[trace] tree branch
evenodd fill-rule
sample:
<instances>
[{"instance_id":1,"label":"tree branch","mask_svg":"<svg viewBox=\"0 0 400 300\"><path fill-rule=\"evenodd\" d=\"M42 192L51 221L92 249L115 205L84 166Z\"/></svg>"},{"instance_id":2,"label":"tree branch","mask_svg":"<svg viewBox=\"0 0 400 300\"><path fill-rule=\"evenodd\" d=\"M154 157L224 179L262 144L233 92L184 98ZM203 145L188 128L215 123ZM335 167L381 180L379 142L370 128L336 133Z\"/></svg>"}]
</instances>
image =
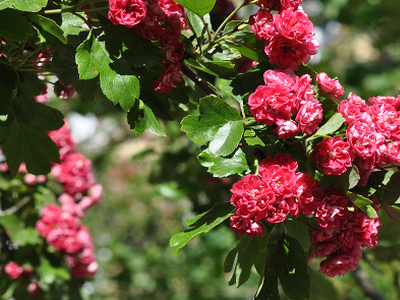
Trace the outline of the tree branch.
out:
<instances>
[{"instance_id":1,"label":"tree branch","mask_svg":"<svg viewBox=\"0 0 400 300\"><path fill-rule=\"evenodd\" d=\"M360 266L353 272L352 272L355 279L358 284L364 292L364 294L368 297L373 300L385 300L385 299L380 293L373 285L368 276L366 272L362 270Z\"/></svg>"},{"instance_id":2,"label":"tree branch","mask_svg":"<svg viewBox=\"0 0 400 300\"><path fill-rule=\"evenodd\" d=\"M201 78L200 78L191 70L183 63L181 63L181 70L184 75L185 75L195 83L199 88L205 92L205 94L213 96L217 96L213 90L204 82L203 82Z\"/></svg>"}]
</instances>

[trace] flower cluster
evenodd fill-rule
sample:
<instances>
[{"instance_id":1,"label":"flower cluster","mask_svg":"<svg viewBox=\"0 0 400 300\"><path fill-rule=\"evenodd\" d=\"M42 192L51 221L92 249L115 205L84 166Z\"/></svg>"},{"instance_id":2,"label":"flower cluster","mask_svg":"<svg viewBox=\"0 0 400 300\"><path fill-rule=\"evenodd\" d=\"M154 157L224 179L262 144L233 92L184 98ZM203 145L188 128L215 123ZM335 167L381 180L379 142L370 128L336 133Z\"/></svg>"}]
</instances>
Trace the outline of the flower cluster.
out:
<instances>
[{"instance_id":1,"label":"flower cluster","mask_svg":"<svg viewBox=\"0 0 400 300\"><path fill-rule=\"evenodd\" d=\"M232 195L230 202L236 208L235 215L230 218L231 228L238 233L248 235L252 237L257 236L264 236L264 226L261 220L271 223L279 223L284 221L288 215L299 216L301 212L307 215L312 215L319 205L319 201L322 196L323 192L316 181L310 178L308 174L296 171L298 166L297 162L289 154L279 154L273 156L269 156L262 161L259 167L259 176L253 175L247 175L243 177L241 181L236 182L231 189Z\"/></svg>"},{"instance_id":2,"label":"flower cluster","mask_svg":"<svg viewBox=\"0 0 400 300\"><path fill-rule=\"evenodd\" d=\"M65 254L65 259L70 267L72 275L77 278L91 277L97 272L97 263L94 254L94 246L88 229L79 222L83 216L83 208L78 204L76 204L74 198L67 194L62 194L59 198L59 202L61 203L61 207L55 204L50 204L42 208L42 217L37 221L35 226L41 236L46 238L46 242L62 254Z\"/></svg>"},{"instance_id":3,"label":"flower cluster","mask_svg":"<svg viewBox=\"0 0 400 300\"><path fill-rule=\"evenodd\" d=\"M308 135L314 133L318 128L319 123L322 119L322 108L320 102L315 98L314 91L315 87L311 85L312 78L307 74L301 76L300 78L294 74L293 70L289 69L280 69L276 70L267 70L263 75L265 85L258 86L255 92L249 96L248 103L250 107L250 111L254 116L257 121L262 122L269 126L277 125L275 131L279 137L285 139L293 137L301 131Z\"/></svg>"},{"instance_id":4,"label":"flower cluster","mask_svg":"<svg viewBox=\"0 0 400 300\"><path fill-rule=\"evenodd\" d=\"M181 36L181 30L185 27L184 16L184 10L181 5L172 0L109 0L110 9L108 15L111 22L117 25L119 24L134 29L136 33L145 39L159 41L160 46L164 53L163 69L161 75L153 84L154 90L158 93L170 93L177 83L182 82L179 61L183 58L184 52L183 44L178 40Z\"/></svg>"},{"instance_id":5,"label":"flower cluster","mask_svg":"<svg viewBox=\"0 0 400 300\"><path fill-rule=\"evenodd\" d=\"M265 41L265 52L269 57L271 63L275 63L284 68L291 68L296 70L303 63L308 63L312 56L318 53L319 42L314 37L313 25L300 5L301 0L294 1L276 0L271 1L263 0L256 3L261 7L258 12L250 17L249 22L252 26L253 32L259 40ZM271 11L280 11L272 15Z\"/></svg>"},{"instance_id":6,"label":"flower cluster","mask_svg":"<svg viewBox=\"0 0 400 300\"><path fill-rule=\"evenodd\" d=\"M355 157L354 161L361 178L359 182L359 186L365 186L368 180L369 176L375 168L382 168L386 166L400 166L400 113L398 110L400 107L400 95L396 97L388 96L380 96L368 98L369 106L365 101L355 94L349 93L348 98L341 101L338 107L338 111L342 114L346 121L346 137L351 149L354 153Z\"/></svg>"},{"instance_id":7,"label":"flower cluster","mask_svg":"<svg viewBox=\"0 0 400 300\"><path fill-rule=\"evenodd\" d=\"M23 281L31 279L33 274L33 270L31 267L21 266L17 263L13 261L8 262L4 267L4 272L12 279L16 279L23 280ZM27 288L27 292L32 295L36 295L40 293L41 290L37 283L32 281L28 286Z\"/></svg>"},{"instance_id":8,"label":"flower cluster","mask_svg":"<svg viewBox=\"0 0 400 300\"><path fill-rule=\"evenodd\" d=\"M328 257L320 263L321 268L320 271L330 277L338 275L344 275L348 270L354 271L357 267L362 254L361 247L373 248L377 244L378 228L381 224L377 216L370 219L358 208L351 205L346 195L333 187L329 187L325 192L319 206L316 210L314 216L319 225L316 230L312 232L313 252L313 257ZM348 207L352 207L351 211Z\"/></svg>"}]
</instances>

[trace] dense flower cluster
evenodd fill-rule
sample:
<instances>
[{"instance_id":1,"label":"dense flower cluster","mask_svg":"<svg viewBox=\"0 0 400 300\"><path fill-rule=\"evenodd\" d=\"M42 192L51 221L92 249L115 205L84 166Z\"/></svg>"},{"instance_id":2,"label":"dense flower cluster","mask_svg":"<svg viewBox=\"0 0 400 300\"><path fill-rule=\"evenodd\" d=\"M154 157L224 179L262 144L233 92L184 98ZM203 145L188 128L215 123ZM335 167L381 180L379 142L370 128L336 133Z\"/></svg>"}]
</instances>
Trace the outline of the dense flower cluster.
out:
<instances>
[{"instance_id":1,"label":"dense flower cluster","mask_svg":"<svg viewBox=\"0 0 400 300\"><path fill-rule=\"evenodd\" d=\"M134 29L136 33L145 39L159 41L160 46L164 53L163 69L159 78L153 84L154 90L158 93L170 93L177 83L181 82L182 73L180 71L180 59L182 59L184 54L184 49L183 44L178 40L181 36L181 30L185 27L184 16L184 10L181 5L172 0L109 0L109 4L110 8L108 16L112 23L117 25L119 24Z\"/></svg>"},{"instance_id":2,"label":"dense flower cluster","mask_svg":"<svg viewBox=\"0 0 400 300\"><path fill-rule=\"evenodd\" d=\"M30 267L24 266L24 267L13 261L9 261L4 267L4 273L8 275L11 279L17 279L25 281L31 279L33 275L33 269ZM28 286L27 288L27 292L32 295L36 295L40 293L41 290L37 283L32 281Z\"/></svg>"},{"instance_id":3,"label":"dense flower cluster","mask_svg":"<svg viewBox=\"0 0 400 300\"><path fill-rule=\"evenodd\" d=\"M328 257L320 263L321 269L319 270L331 278L337 275L344 275L348 270L354 271L357 267L362 254L361 247L373 248L377 244L378 228L381 224L377 216L370 219L357 207L350 205L348 197L335 188L330 186L325 192L320 205L317 209L314 216L319 225L316 230L312 232L313 252L313 257ZM353 208L350 211L349 207Z\"/></svg>"},{"instance_id":4,"label":"dense flower cluster","mask_svg":"<svg viewBox=\"0 0 400 300\"><path fill-rule=\"evenodd\" d=\"M339 99L344 93L344 89L340 83L338 79L331 79L326 73L322 72L317 74L316 75L316 80L318 84L320 92L321 92L337 99Z\"/></svg>"},{"instance_id":5,"label":"dense flower cluster","mask_svg":"<svg viewBox=\"0 0 400 300\"><path fill-rule=\"evenodd\" d=\"M268 70L263 74L265 85L258 86L255 92L249 96L248 103L250 107L250 111L254 116L257 121L262 122L269 126L277 125L276 131L279 137L284 139L292 137L301 131L308 135L314 133L318 128L319 123L322 119L322 108L320 103L315 97L314 92L314 88L311 84L312 79L308 74L302 75L300 78L294 74L293 70L289 69L280 69L276 70Z\"/></svg>"},{"instance_id":6,"label":"dense flower cluster","mask_svg":"<svg viewBox=\"0 0 400 300\"><path fill-rule=\"evenodd\" d=\"M236 207L235 214L230 220L231 228L238 233L248 235L252 237L257 236L264 236L264 226L261 220L271 223L279 223L284 221L288 215L299 216L302 211L307 215L313 214L318 206L319 201L323 193L317 182L310 178L308 174L296 171L298 166L297 162L289 154L279 154L273 156L269 156L262 161L259 167L259 176L253 175L246 175L239 181L234 184L231 190L232 193L231 204Z\"/></svg>"},{"instance_id":7,"label":"dense flower cluster","mask_svg":"<svg viewBox=\"0 0 400 300\"><path fill-rule=\"evenodd\" d=\"M338 107L338 111L342 114L346 121L346 135L347 141L355 155L354 163L356 166L361 178L359 182L359 186L365 186L368 180L369 176L375 168L382 168L386 166L400 166L400 113L398 110L400 106L400 93L398 97L386 96L381 96L373 97L368 99L369 105L357 95L350 93L347 99L341 101Z\"/></svg>"},{"instance_id":8,"label":"dense flower cluster","mask_svg":"<svg viewBox=\"0 0 400 300\"><path fill-rule=\"evenodd\" d=\"M249 22L252 27L254 33L259 40L265 41L265 52L270 58L270 63L275 63L284 68L291 68L296 70L303 63L308 63L312 56L318 53L319 42L314 37L313 25L300 5L302 1L278 0L269 1L267 0L261 0L256 3L261 7L258 12L250 17ZM278 13L272 14L271 10L278 10Z\"/></svg>"}]
</instances>

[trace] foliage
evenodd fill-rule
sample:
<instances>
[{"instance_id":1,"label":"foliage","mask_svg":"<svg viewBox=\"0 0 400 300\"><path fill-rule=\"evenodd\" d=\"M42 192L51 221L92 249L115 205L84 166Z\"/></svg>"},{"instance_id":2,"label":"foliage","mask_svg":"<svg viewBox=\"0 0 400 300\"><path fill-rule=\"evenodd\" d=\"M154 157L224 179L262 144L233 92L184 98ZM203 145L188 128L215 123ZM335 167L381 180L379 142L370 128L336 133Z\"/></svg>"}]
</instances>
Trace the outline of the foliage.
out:
<instances>
[{"instance_id":1,"label":"foliage","mask_svg":"<svg viewBox=\"0 0 400 300\"><path fill-rule=\"evenodd\" d=\"M225 272L231 272L230 285L243 286L255 271L260 280L253 299L315 299L322 294L314 285L321 283L334 291L329 281L314 272L310 257L328 257L320 263L321 271L331 277L355 270L361 257L361 247L375 248L369 251L378 261L388 259L379 254L380 249L393 253L398 247L397 239L387 238L376 247L379 218L400 225L398 170L400 163L398 126L400 97L378 97L375 93L386 93L388 85L367 85L375 79L373 73L359 72L359 66L351 63L341 70L331 64L341 57L332 55L321 62L321 71L340 75L345 88L364 86L373 93L365 107L384 107L377 116L358 102L361 126L341 104L359 101L356 95L340 100L342 87L336 79L323 80L306 64L317 48L312 32L286 40L287 48L274 45L285 29L265 31L256 28L279 21L281 10L297 16L305 28L311 23L297 6L286 11L283 2L268 7L267 1L238 1L231 14L217 24L212 16L218 2L214 0L157 1L152 7L151 1L135 0L147 13L119 19L107 13L114 0L106 1L25 1L7 0L0 3L0 35L2 40L0 60L0 141L4 155L0 180L1 200L0 223L3 265L16 260L29 275L27 282L21 275L0 278L2 298L82 299L84 279L94 275L87 263L84 275L76 276L76 265L67 260L74 255L79 256L82 250L64 250L38 229L47 205L58 203L64 193L72 193L74 204L85 210L84 199L92 196L90 176L83 178L88 187L84 191L67 192L67 179L60 179L55 170L67 164L62 148L51 133L64 129L63 112L40 101L46 95L48 86L53 85L55 95L61 99L71 98L75 91L82 100L104 99L124 112L129 127L138 136L147 130L153 134L179 141L176 152L164 149L149 180L165 189L163 196L175 199L184 195L192 201L194 210L198 215L185 221L186 230L174 234L169 242L176 254L198 236L211 236L219 229L227 237L228 218L230 228L240 234L236 245L227 255L224 265ZM358 22L370 23L372 5L349 0L349 7L360 7L360 10L346 10L345 2L324 1L326 8L320 24L336 16L342 23L351 26ZM115 242L115 265L133 264L114 276L132 271L136 262L129 259L130 251ZM352 245L321 255L325 240L337 239L343 233L345 241ZM322 211L330 196L345 200L325 222ZM354 219L354 225L363 222L366 234L349 238L344 228ZM349 255L350 265L335 270L330 264L336 255ZM214 191L197 183L207 171L218 184ZM328 164L343 147L347 156L338 170ZM376 121L390 132L376 130L361 142L357 139ZM256 4L264 8L243 20L236 20L237 14L251 7L256 11ZM281 50L299 46L303 57L279 55ZM393 53L385 43L388 37L384 35L371 46ZM27 175L46 176L44 181L29 182ZM190 141L176 133L167 126L178 126ZM391 13L385 3L378 12L383 16ZM130 15L132 8L121 7L121 14ZM202 192L210 200L205 206L201 200ZM260 12L267 14L264 21L257 19ZM265 200L271 190L275 200ZM243 69L242 61L254 64ZM376 66L372 62L363 68L372 69ZM347 56L339 63L352 62ZM226 184L233 185L230 195ZM164 177L175 179L166 183Z\"/></svg>"}]
</instances>

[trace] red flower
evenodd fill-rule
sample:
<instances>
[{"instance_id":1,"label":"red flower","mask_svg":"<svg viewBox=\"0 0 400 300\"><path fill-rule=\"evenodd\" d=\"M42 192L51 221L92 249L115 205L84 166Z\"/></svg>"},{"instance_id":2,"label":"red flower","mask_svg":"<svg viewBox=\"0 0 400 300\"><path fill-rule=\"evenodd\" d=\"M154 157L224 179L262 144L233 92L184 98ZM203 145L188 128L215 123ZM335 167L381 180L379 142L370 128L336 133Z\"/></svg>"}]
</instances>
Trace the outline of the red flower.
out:
<instances>
[{"instance_id":1,"label":"red flower","mask_svg":"<svg viewBox=\"0 0 400 300\"><path fill-rule=\"evenodd\" d=\"M301 131L306 134L309 135L313 134L318 128L318 126L321 121L323 116L322 111L322 105L318 100L314 99L307 102L301 107L295 119L298 124Z\"/></svg>"},{"instance_id":2,"label":"red flower","mask_svg":"<svg viewBox=\"0 0 400 300\"><path fill-rule=\"evenodd\" d=\"M316 78L317 82L321 91L333 97L338 99L344 94L344 90L338 79L331 79L326 73L322 72L318 74L317 73Z\"/></svg>"},{"instance_id":3,"label":"red flower","mask_svg":"<svg viewBox=\"0 0 400 300\"><path fill-rule=\"evenodd\" d=\"M109 6L110 8L108 13L108 17L113 24L118 25L123 25L130 28L138 24L145 18L147 10L146 6L142 0L109 0Z\"/></svg>"},{"instance_id":4,"label":"red flower","mask_svg":"<svg viewBox=\"0 0 400 300\"><path fill-rule=\"evenodd\" d=\"M180 64L178 63L165 63L164 66L163 70L159 78L155 81L153 85L154 89L157 93L164 93L162 92L168 93L172 92L172 89L176 87L176 83L180 83L182 81L181 76L182 78L182 74L180 71Z\"/></svg>"},{"instance_id":5,"label":"red flower","mask_svg":"<svg viewBox=\"0 0 400 300\"><path fill-rule=\"evenodd\" d=\"M311 159L315 160L317 166L319 170L323 172L327 175L340 175L347 171L347 167L352 167L352 161L354 158L354 153L350 148L347 142L343 141L342 137L334 136L333 138L325 137L315 148L311 155Z\"/></svg>"},{"instance_id":6,"label":"red flower","mask_svg":"<svg viewBox=\"0 0 400 300\"><path fill-rule=\"evenodd\" d=\"M330 257L323 261L322 261L320 265L321 267L320 271L326 275L330 277L334 277L337 275L341 276L347 273L348 270L353 271L358 268L358 264L362 255L362 252L359 246L355 246L350 250L344 253L336 254L331 255Z\"/></svg>"},{"instance_id":7,"label":"red flower","mask_svg":"<svg viewBox=\"0 0 400 300\"><path fill-rule=\"evenodd\" d=\"M4 268L4 271L10 278L15 279L19 278L22 273L23 273L23 269L20 265L13 261L7 263Z\"/></svg>"}]
</instances>

